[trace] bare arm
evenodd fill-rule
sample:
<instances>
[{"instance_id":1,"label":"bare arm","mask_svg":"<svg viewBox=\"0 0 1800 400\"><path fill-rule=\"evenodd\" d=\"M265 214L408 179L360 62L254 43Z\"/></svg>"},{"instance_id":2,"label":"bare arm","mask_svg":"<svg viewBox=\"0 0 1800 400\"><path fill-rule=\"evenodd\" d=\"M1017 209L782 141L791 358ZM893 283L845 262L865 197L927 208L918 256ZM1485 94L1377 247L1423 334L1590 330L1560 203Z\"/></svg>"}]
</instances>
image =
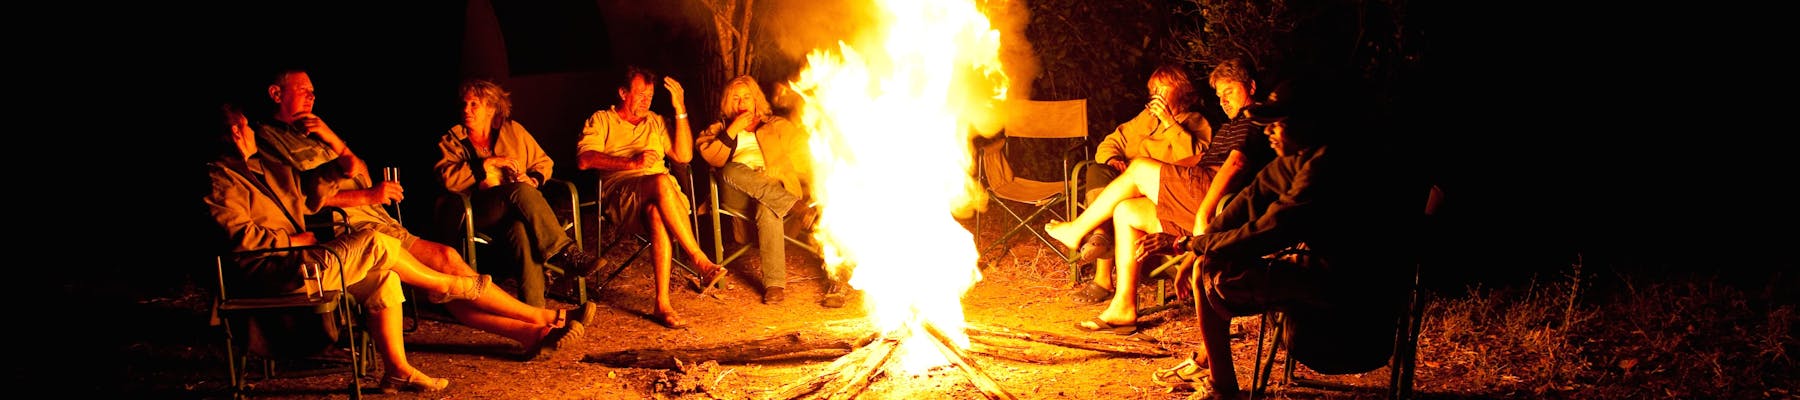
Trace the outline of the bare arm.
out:
<instances>
[{"instance_id":1,"label":"bare arm","mask_svg":"<svg viewBox=\"0 0 1800 400\"><path fill-rule=\"evenodd\" d=\"M692 133L685 105L685 92L681 84L671 77L665 77L665 87L671 94L671 101L677 114L675 120L675 127L669 154L667 156L676 162L685 164L691 161L693 153L694 137Z\"/></svg>"},{"instance_id":2,"label":"bare arm","mask_svg":"<svg viewBox=\"0 0 1800 400\"><path fill-rule=\"evenodd\" d=\"M1242 153L1237 150L1232 150L1221 167L1212 180L1199 206L1192 231L1196 234L1204 234L1211 219L1215 214L1218 203L1237 174L1245 168Z\"/></svg>"}]
</instances>

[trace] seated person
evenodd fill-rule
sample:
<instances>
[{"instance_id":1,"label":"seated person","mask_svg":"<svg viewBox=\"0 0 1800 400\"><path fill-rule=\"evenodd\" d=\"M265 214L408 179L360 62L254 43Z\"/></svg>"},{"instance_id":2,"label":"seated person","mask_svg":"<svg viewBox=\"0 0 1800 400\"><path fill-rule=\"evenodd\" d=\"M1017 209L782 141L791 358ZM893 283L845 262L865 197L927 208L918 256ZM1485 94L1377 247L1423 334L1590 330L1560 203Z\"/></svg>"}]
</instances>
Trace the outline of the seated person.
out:
<instances>
[{"instance_id":1,"label":"seated person","mask_svg":"<svg viewBox=\"0 0 1800 400\"><path fill-rule=\"evenodd\" d=\"M811 178L807 133L801 126L780 116L771 115L771 107L764 93L753 77L744 74L729 82L722 95L720 121L713 123L696 138L696 144L703 158L720 174L718 181L756 201L755 215L765 304L778 304L785 298L786 266L785 219L805 211L806 182Z\"/></svg>"},{"instance_id":2,"label":"seated person","mask_svg":"<svg viewBox=\"0 0 1800 400\"><path fill-rule=\"evenodd\" d=\"M693 259L702 277L701 288L709 287L729 271L709 260L696 240L690 221L691 203L663 162L665 158L684 164L692 159L694 142L686 113L684 88L673 78L665 78L664 85L669 91L677 116L673 138L661 117L648 110L654 95L654 76L649 70L631 66L618 90L621 104L595 112L585 121L578 147L579 168L583 170L599 170L603 181L601 191L606 203L601 205L608 221L613 221L622 234L648 233L651 239L652 259L656 268L656 309L650 316L667 328L676 329L686 327L669 301L668 291L672 264L672 239Z\"/></svg>"},{"instance_id":3,"label":"seated person","mask_svg":"<svg viewBox=\"0 0 1800 400\"><path fill-rule=\"evenodd\" d=\"M1166 163L1191 163L1211 139L1212 127L1201 113L1190 110L1195 92L1184 70L1178 65L1164 65L1154 70L1147 83L1150 99L1144 110L1103 138L1095 151L1095 161L1100 164L1085 170L1083 182L1084 201L1090 206L1105 186L1117 178L1127 167L1131 159L1146 158ZM1106 301L1113 296L1112 227L1102 226L1091 234L1076 256L1078 264L1095 263L1094 281L1082 286L1073 296L1078 303L1091 304Z\"/></svg>"},{"instance_id":4,"label":"seated person","mask_svg":"<svg viewBox=\"0 0 1800 400\"><path fill-rule=\"evenodd\" d=\"M1164 255L1191 250L1198 258L1194 299L1204 348L1212 379L1211 396L1234 399L1240 395L1229 345L1229 323L1232 317L1284 310L1292 323L1290 356L1319 372L1332 374L1363 372L1384 366L1392 349L1393 322L1405 299L1409 262L1403 251L1408 226L1418 203L1406 186L1409 182L1389 157L1368 151L1373 146L1326 145L1328 122L1318 104L1291 101L1292 94L1280 94L1281 103L1256 107L1250 112L1279 154L1209 224L1208 231L1190 236L1170 233L1155 234L1143 241L1141 255ZM1309 256L1270 259L1265 257L1304 243ZM1319 96L1315 93L1297 93L1302 96Z\"/></svg>"},{"instance_id":5,"label":"seated person","mask_svg":"<svg viewBox=\"0 0 1800 400\"><path fill-rule=\"evenodd\" d=\"M439 140L440 158L433 167L449 192L469 196L473 228L494 238L510 265L520 265L521 293L527 303L540 306L545 302L546 277L543 264L553 262L562 263L569 276L586 276L598 269L598 256L573 251L573 241L538 188L551 177L553 162L530 133L518 122L510 119L511 104L508 91L489 81L476 79L464 82L460 88L463 122L450 128ZM446 215L439 219L456 221Z\"/></svg>"},{"instance_id":6,"label":"seated person","mask_svg":"<svg viewBox=\"0 0 1800 400\"><path fill-rule=\"evenodd\" d=\"M455 248L415 236L380 204L403 200L404 190L397 181L372 182L367 166L324 121L311 111L316 99L310 75L304 69L286 69L276 74L267 92L276 105L273 116L257 130L256 141L269 146L259 152L270 160L297 169L307 183L303 186L306 198L345 210L348 221L355 229L370 229L398 239L409 253L432 269L449 275L473 277L478 275ZM484 317L491 313L474 308L469 302L455 302L433 297L433 303L444 304L446 310L460 322L483 331L498 331L505 328L506 320ZM543 309L541 303L504 310L504 314L536 324L561 325L569 316L568 311ZM579 305L575 320L587 324L598 314L596 304Z\"/></svg>"},{"instance_id":7,"label":"seated person","mask_svg":"<svg viewBox=\"0 0 1800 400\"><path fill-rule=\"evenodd\" d=\"M303 263L319 263L323 288L340 287L367 310L374 344L383 358L384 376L380 387L385 391L438 391L448 386L448 380L430 377L409 363L405 356L400 305L404 300L401 282L428 291L434 298L467 303L494 321L492 332L505 335L528 347L527 354L534 357L582 335L584 327L574 320L557 327L542 323L551 311L538 309L536 315L510 315L526 308L500 290L488 290L491 280L484 276L453 276L433 270L406 252L398 239L373 230L355 230L321 243L305 228L304 217L312 200L305 198L298 172L258 153L256 135L239 109L227 105L223 110L223 138L229 139L230 149L221 151L220 158L207 164L211 190L204 199L210 216L219 228L218 244L224 251L246 251L282 247L316 245L324 246L286 253L267 253L239 260L227 267L226 276L244 294L263 296L303 292L300 268Z\"/></svg>"},{"instance_id":8,"label":"seated person","mask_svg":"<svg viewBox=\"0 0 1800 400\"><path fill-rule=\"evenodd\" d=\"M1110 218L1119 239L1114 247L1116 268L1115 289L1107 309L1095 318L1077 323L1077 329L1125 334L1135 332L1137 313L1137 288L1141 273L1135 246L1142 235L1164 232L1205 232L1198 222L1208 220L1222 195L1245 185L1258 168L1273 156L1261 135L1252 134L1254 127L1241 111L1251 102L1255 87L1245 60L1231 60L1218 65L1208 78L1221 101L1221 108L1234 118L1221 126L1195 164L1168 164L1148 158L1134 159L1121 177L1108 184L1091 206L1072 221L1047 224L1044 230L1048 234L1073 250L1082 237Z\"/></svg>"}]
</instances>

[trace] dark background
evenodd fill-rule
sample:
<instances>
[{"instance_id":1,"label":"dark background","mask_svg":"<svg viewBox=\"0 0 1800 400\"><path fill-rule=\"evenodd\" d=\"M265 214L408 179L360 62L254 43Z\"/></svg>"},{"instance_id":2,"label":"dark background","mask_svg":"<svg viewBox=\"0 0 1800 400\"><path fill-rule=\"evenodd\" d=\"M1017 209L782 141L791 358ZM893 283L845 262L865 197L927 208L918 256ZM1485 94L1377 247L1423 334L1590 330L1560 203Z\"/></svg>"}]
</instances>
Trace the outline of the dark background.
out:
<instances>
[{"instance_id":1,"label":"dark background","mask_svg":"<svg viewBox=\"0 0 1800 400\"><path fill-rule=\"evenodd\" d=\"M318 89L317 112L374 166L400 166L408 189L407 218L417 220L437 191L429 165L436 160L435 141L460 118L456 84L464 77L493 77L514 92L515 117L536 135L558 164L557 175L574 178L573 143L587 114L617 103L616 81L628 61L674 75L688 86L690 114L708 116L719 93L715 83L699 78L717 45L695 2L562 1L500 4L301 2L131 5L62 10L71 20L23 37L23 85L48 90L19 100L35 103L29 146L42 137L72 149L99 149L98 153L52 151L42 155L67 164L82 195L54 201L77 221L44 221L49 228L33 241L79 262L39 264L23 269L52 278L46 287L57 297L128 301L178 292L192 265L206 265L201 167L211 153L216 106L225 100L266 108L265 88L276 66L307 66ZM1398 119L1410 121L1399 134L1429 156L1421 167L1441 180L1451 197L1441 249L1459 261L1438 275L1438 286L1503 285L1559 274L1578 261L1592 274L1719 273L1752 282L1792 268L1792 167L1783 157L1787 134L1740 127L1749 116L1730 94L1709 90L1732 86L1707 57L1651 56L1670 34L1639 25L1587 35L1557 30L1591 14L1544 15L1541 28L1498 35L1483 29L1497 24L1459 23L1468 10L1430 10L1454 24L1441 68L1418 72ZM1153 65L1147 61L1129 71L1101 76L1078 70L1045 71L1035 86L1106 78L1139 88ZM752 68L766 87L794 72L799 63L784 51L767 50ZM1031 23L1037 31L1094 32L1045 13ZM1144 52L1126 44L1115 54L1066 55L1048 48L1038 53L1113 59ZM1095 110L1095 125L1110 126L1130 116ZM667 92L659 89L653 110L670 116ZM86 321L84 312L54 312L73 324ZM1141 98L1092 106L1121 108L1134 109Z\"/></svg>"},{"instance_id":2,"label":"dark background","mask_svg":"<svg viewBox=\"0 0 1800 400\"><path fill-rule=\"evenodd\" d=\"M456 84L466 76L493 77L513 91L517 117L553 155L560 176L573 177L573 143L587 114L617 102L615 83L626 62L641 63L686 82L691 114L707 116L719 88L697 77L717 47L691 1L510 2L481 11L456 1L409 4L373 2L64 3L53 9L20 9L13 18L40 23L11 33L13 83L28 90L14 97L13 166L14 237L24 237L12 263L24 312L12 324L28 341L28 355L7 367L6 377L54 375L41 383L80 382L113 350L157 329L109 323L120 305L155 300L187 291L188 274L208 266L201 166L212 152L216 106L225 100L266 108L264 89L274 67L295 63L309 67L318 91L317 112L375 166L400 166L408 189L407 217L416 222L437 190L428 166L436 159L435 140L460 118ZM1473 285L1496 287L1563 275L1579 261L1585 274L1607 279L1637 275L1717 275L1752 284L1794 277L1791 135L1778 110L1751 104L1769 76L1781 76L1737 59L1738 44L1715 49L1690 32L1666 25L1667 11L1483 9L1433 8L1441 57L1428 75L1421 68L1401 119L1411 122L1399 136L1413 141L1429 161L1420 171L1440 178L1450 195L1439 250L1455 260L1432 272L1435 287L1452 291ZM1075 51L1041 45L1038 53L1080 67L1066 57L1140 61L1140 38L1161 35L1155 26L1121 34L1097 27L1094 18L1113 18L1108 30L1167 17L1158 2L1102 15L1042 13L1030 25L1037 33L1084 36L1096 44ZM1096 79L1139 88L1154 64L1143 60L1106 73L1049 67L1034 85L1045 95L1072 96L1049 89ZM785 78L799 66L786 49L757 54L752 70L765 85ZM1123 121L1142 98L1095 101L1089 120L1104 128ZM653 110L669 116L668 94L660 90ZM1047 1L1053 9L1073 10L1081 2ZM768 8L794 2L764 0Z\"/></svg>"}]
</instances>

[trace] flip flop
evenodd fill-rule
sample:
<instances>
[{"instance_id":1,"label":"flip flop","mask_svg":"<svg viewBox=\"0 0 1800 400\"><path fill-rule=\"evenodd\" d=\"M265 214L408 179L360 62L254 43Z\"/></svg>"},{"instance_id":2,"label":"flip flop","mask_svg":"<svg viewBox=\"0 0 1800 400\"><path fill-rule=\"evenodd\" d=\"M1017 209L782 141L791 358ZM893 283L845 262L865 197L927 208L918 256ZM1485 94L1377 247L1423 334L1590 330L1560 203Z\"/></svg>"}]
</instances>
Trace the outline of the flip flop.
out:
<instances>
[{"instance_id":1,"label":"flip flop","mask_svg":"<svg viewBox=\"0 0 1800 400\"><path fill-rule=\"evenodd\" d=\"M1088 320L1076 323L1075 327L1080 330L1088 332L1103 332L1123 336L1128 336L1136 333L1137 327L1135 324L1128 324L1114 325L1106 322L1097 317L1095 317Z\"/></svg>"},{"instance_id":2,"label":"flip flop","mask_svg":"<svg viewBox=\"0 0 1800 400\"><path fill-rule=\"evenodd\" d=\"M1210 376L1210 370L1205 368L1206 361L1202 359L1199 352L1191 352L1188 356L1179 363L1169 368L1159 370L1153 373L1152 377L1154 381L1165 386L1176 387L1190 387L1201 382Z\"/></svg>"},{"instance_id":3,"label":"flip flop","mask_svg":"<svg viewBox=\"0 0 1800 400\"><path fill-rule=\"evenodd\" d=\"M1072 295L1072 300L1080 304L1097 304L1109 301L1114 295L1113 291L1089 281L1084 283L1080 289Z\"/></svg>"}]
</instances>

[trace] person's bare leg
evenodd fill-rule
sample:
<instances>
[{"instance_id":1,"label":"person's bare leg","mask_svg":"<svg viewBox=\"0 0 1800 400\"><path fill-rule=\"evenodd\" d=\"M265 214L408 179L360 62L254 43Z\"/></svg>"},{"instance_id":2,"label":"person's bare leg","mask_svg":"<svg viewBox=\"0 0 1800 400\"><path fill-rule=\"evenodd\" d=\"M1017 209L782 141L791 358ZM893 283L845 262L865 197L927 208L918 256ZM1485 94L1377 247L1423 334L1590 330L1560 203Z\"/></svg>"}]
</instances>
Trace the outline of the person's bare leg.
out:
<instances>
[{"instance_id":1,"label":"person's bare leg","mask_svg":"<svg viewBox=\"0 0 1800 400\"><path fill-rule=\"evenodd\" d=\"M511 324L500 322L489 324L477 320L499 318L532 325L549 325L555 321L557 311L528 305L501 291L501 295L484 295L474 301L453 301L445 304L446 309L460 322L475 328L511 337L515 336L503 333ZM466 263L459 253L451 247L427 240L420 239L407 246L408 252L431 269L453 276L478 277L476 271ZM487 329L489 325L496 329Z\"/></svg>"},{"instance_id":2,"label":"person's bare leg","mask_svg":"<svg viewBox=\"0 0 1800 400\"><path fill-rule=\"evenodd\" d=\"M457 320L463 324L482 331L492 333L509 338L525 347L529 347L546 336L551 328L548 324L533 323L472 309L465 305L463 313L451 312L457 316ZM454 302L447 306L455 305L460 302Z\"/></svg>"},{"instance_id":3,"label":"person's bare leg","mask_svg":"<svg viewBox=\"0 0 1800 400\"><path fill-rule=\"evenodd\" d=\"M1095 267L1094 284L1103 287L1111 287L1115 284L1113 274L1114 268L1116 268L1114 259L1095 259Z\"/></svg>"},{"instance_id":4,"label":"person's bare leg","mask_svg":"<svg viewBox=\"0 0 1800 400\"><path fill-rule=\"evenodd\" d=\"M653 205L646 213L652 238L652 259L655 265L656 285L656 292L655 296L656 308L653 315L659 316L670 325L679 325L677 314L670 301L670 286L673 251L667 229L669 229L662 216L655 212Z\"/></svg>"},{"instance_id":5,"label":"person's bare leg","mask_svg":"<svg viewBox=\"0 0 1800 400\"><path fill-rule=\"evenodd\" d=\"M1229 345L1229 333L1230 316L1220 314L1216 307L1211 304L1208 296L1197 293L1195 297L1197 314L1205 357L1212 380L1211 390L1215 398L1230 399L1241 397L1239 392L1234 363Z\"/></svg>"},{"instance_id":6,"label":"person's bare leg","mask_svg":"<svg viewBox=\"0 0 1800 400\"><path fill-rule=\"evenodd\" d=\"M1077 215L1073 221L1047 224L1044 229L1048 234L1071 250L1076 249L1082 237L1114 216L1114 210L1120 203L1130 199L1148 197L1152 202L1160 189L1160 172L1164 164L1153 159L1139 158L1133 160L1122 174L1107 185L1083 213Z\"/></svg>"},{"instance_id":7,"label":"person's bare leg","mask_svg":"<svg viewBox=\"0 0 1800 400\"><path fill-rule=\"evenodd\" d=\"M377 310L373 309L367 310L369 315L368 320L371 328L371 334L375 344L382 357L385 376L406 379L410 377L424 378L429 379L427 375L417 369L407 361L404 347L403 316L401 309L397 306L390 306Z\"/></svg>"},{"instance_id":8,"label":"person's bare leg","mask_svg":"<svg viewBox=\"0 0 1800 400\"><path fill-rule=\"evenodd\" d=\"M1132 199L1119 204L1113 218L1116 237L1115 241L1116 284L1113 297L1104 311L1098 316L1101 320L1114 325L1135 323L1137 316L1137 289L1141 267L1136 260L1136 246L1144 235L1161 231L1160 222L1156 219L1155 204L1146 199Z\"/></svg>"},{"instance_id":9,"label":"person's bare leg","mask_svg":"<svg viewBox=\"0 0 1800 400\"><path fill-rule=\"evenodd\" d=\"M665 233L671 236L692 259L700 273L707 274L721 267L710 260L694 236L685 202L680 200L684 196L678 183L672 176L665 174L656 180L658 193L656 207L660 212L664 226L669 230Z\"/></svg>"},{"instance_id":10,"label":"person's bare leg","mask_svg":"<svg viewBox=\"0 0 1800 400\"><path fill-rule=\"evenodd\" d=\"M457 250L446 245L423 239L413 241L407 248L408 252L421 262L442 273L455 276L477 276L478 274L463 258Z\"/></svg>"}]
</instances>

